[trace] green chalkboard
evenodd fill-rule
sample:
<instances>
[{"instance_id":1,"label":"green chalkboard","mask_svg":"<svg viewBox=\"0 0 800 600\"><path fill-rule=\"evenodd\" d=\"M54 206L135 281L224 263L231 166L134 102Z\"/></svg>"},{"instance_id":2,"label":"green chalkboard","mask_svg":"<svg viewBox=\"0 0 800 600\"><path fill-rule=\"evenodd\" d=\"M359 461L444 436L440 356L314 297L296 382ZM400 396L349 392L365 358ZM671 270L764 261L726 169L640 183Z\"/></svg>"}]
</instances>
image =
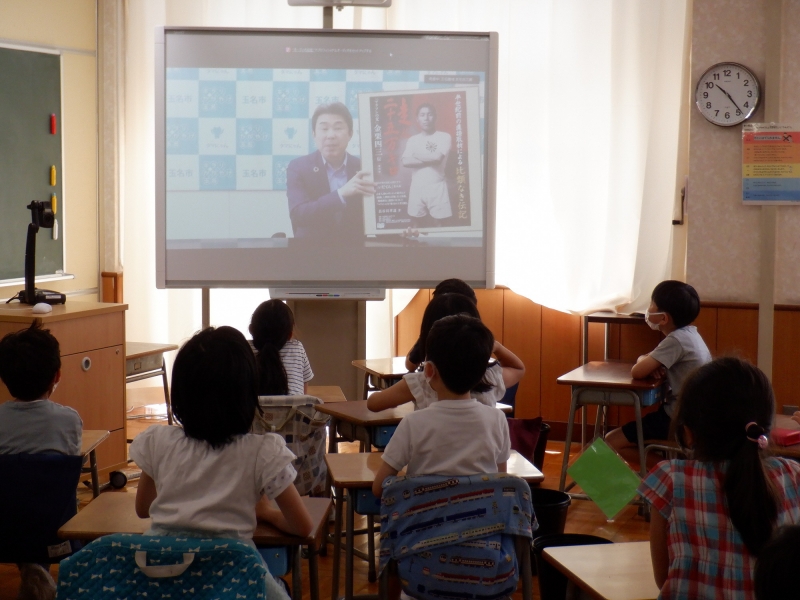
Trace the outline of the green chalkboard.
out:
<instances>
[{"instance_id":1,"label":"green chalkboard","mask_svg":"<svg viewBox=\"0 0 800 600\"><path fill-rule=\"evenodd\" d=\"M0 281L24 277L24 261L27 227L31 220L31 213L26 207L32 200L49 201L54 193L57 199L58 240L53 240L51 229L40 229L37 236L36 275L52 275L64 269L63 224L64 205L62 192L61 79L60 55L49 53L0 47ZM51 166L56 166L56 185L51 185L50 174ZM56 134L51 133L50 123L52 114L56 115Z\"/></svg>"}]
</instances>

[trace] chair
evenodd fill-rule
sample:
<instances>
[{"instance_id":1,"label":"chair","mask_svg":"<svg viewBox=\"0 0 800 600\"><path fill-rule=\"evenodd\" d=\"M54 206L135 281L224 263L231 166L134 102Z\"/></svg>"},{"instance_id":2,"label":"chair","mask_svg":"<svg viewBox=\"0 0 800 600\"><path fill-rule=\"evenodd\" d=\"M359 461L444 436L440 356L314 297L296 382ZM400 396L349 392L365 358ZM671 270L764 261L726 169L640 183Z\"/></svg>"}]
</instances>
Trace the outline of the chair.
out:
<instances>
[{"instance_id":1,"label":"chair","mask_svg":"<svg viewBox=\"0 0 800 600\"><path fill-rule=\"evenodd\" d=\"M0 550L0 563L48 563L57 562L79 548L58 538L57 530L77 513L76 491L81 473L83 457L57 454L15 454L0 456Z\"/></svg>"},{"instance_id":2,"label":"chair","mask_svg":"<svg viewBox=\"0 0 800 600\"><path fill-rule=\"evenodd\" d=\"M247 543L231 539L210 539L124 534L114 534L97 539L60 564L56 598L104 600L140 597L176 598L209 597L209 588L218 598L267 598L284 597L277 590L279 585L273 580L258 551Z\"/></svg>"},{"instance_id":3,"label":"chair","mask_svg":"<svg viewBox=\"0 0 800 600\"><path fill-rule=\"evenodd\" d=\"M500 402L511 406L513 408L509 416L513 418L515 415L515 400L516 394L520 383L516 383L506 389L503 397Z\"/></svg>"},{"instance_id":4,"label":"chair","mask_svg":"<svg viewBox=\"0 0 800 600\"><path fill-rule=\"evenodd\" d=\"M384 485L381 503L381 570L379 598L387 600L392 576L396 573L406 593L421 600L512 596L522 573L522 599L530 600L532 596L530 545L532 533L538 526L530 500L530 489L524 480L504 473L461 476L428 476L388 478Z\"/></svg>"},{"instance_id":5,"label":"chair","mask_svg":"<svg viewBox=\"0 0 800 600\"><path fill-rule=\"evenodd\" d=\"M259 396L261 412L257 412L251 429L251 433L276 433L283 437L288 447L297 457L293 464L297 472L295 485L301 495L329 496L330 492L327 483L327 467L324 461L326 446L326 427L331 417L315 410L314 406L323 403L319 398L305 395L287 395L283 396Z\"/></svg>"}]
</instances>

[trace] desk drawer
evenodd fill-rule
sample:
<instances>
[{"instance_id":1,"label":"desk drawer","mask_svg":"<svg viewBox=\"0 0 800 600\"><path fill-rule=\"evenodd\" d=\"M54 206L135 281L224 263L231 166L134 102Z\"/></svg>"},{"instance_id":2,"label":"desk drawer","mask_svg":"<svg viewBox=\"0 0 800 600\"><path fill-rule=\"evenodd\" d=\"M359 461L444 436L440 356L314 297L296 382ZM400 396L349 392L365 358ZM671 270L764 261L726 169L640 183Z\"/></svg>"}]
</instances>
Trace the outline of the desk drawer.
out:
<instances>
[{"instance_id":1,"label":"desk drawer","mask_svg":"<svg viewBox=\"0 0 800 600\"><path fill-rule=\"evenodd\" d=\"M385 448L397 428L397 425L388 425L386 426L382 426L374 427L372 434L373 445L378 448Z\"/></svg>"},{"instance_id":2,"label":"desk drawer","mask_svg":"<svg viewBox=\"0 0 800 600\"><path fill-rule=\"evenodd\" d=\"M290 547L271 547L257 548L267 566L271 575L281 577L289 573L290 567L289 557Z\"/></svg>"},{"instance_id":3,"label":"desk drawer","mask_svg":"<svg viewBox=\"0 0 800 600\"><path fill-rule=\"evenodd\" d=\"M45 323L44 326L58 339L62 357L75 353L104 348L121 344L125 337L124 311L86 317Z\"/></svg>"}]
</instances>

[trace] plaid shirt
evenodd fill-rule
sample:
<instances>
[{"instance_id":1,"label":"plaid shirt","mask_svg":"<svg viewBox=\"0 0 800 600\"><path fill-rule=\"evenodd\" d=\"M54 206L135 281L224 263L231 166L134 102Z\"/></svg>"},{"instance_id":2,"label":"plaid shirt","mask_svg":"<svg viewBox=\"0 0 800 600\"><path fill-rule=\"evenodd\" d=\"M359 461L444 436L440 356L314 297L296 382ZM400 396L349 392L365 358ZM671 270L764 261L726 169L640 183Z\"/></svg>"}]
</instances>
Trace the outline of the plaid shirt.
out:
<instances>
[{"instance_id":1,"label":"plaid shirt","mask_svg":"<svg viewBox=\"0 0 800 600\"><path fill-rule=\"evenodd\" d=\"M670 460L659 463L641 484L638 491L668 522L668 541L669 569L667 579L659 597L665 599L733 599L754 598L753 577L755 557L750 554L728 516L721 478L726 466L717 467L712 463L689 460ZM800 523L800 463L780 458L767 458L764 466L777 489L780 503L777 526Z\"/></svg>"}]
</instances>

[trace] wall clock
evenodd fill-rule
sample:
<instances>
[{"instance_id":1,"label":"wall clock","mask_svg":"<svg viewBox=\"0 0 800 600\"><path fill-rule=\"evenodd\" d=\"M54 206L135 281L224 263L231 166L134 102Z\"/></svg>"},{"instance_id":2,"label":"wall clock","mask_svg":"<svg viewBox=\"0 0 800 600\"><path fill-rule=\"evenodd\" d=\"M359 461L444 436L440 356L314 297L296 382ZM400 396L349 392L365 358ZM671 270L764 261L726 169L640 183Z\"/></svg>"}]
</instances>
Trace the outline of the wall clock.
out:
<instances>
[{"instance_id":1,"label":"wall clock","mask_svg":"<svg viewBox=\"0 0 800 600\"><path fill-rule=\"evenodd\" d=\"M725 127L738 125L752 116L757 108L761 96L759 81L750 69L738 63L726 62L713 65L702 75L698 81L695 92L696 105L702 115L710 122L716 125Z\"/></svg>"}]
</instances>

